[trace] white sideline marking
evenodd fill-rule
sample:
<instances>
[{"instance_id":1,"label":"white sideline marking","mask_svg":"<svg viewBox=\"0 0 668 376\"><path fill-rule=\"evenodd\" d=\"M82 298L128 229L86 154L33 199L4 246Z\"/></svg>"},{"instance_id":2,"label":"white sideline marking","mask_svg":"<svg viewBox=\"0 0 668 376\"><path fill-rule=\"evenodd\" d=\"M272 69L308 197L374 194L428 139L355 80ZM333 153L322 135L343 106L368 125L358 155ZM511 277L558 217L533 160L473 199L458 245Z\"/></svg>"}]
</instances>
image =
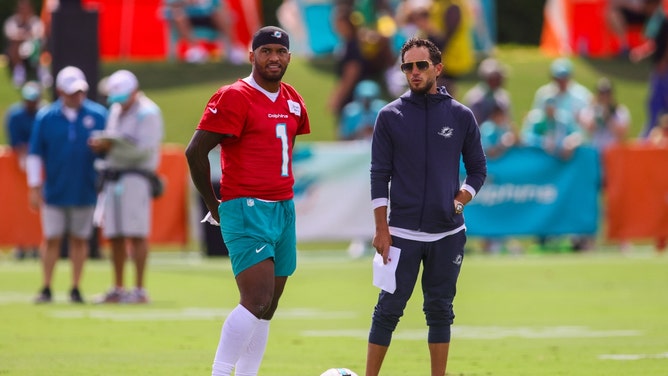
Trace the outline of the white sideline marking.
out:
<instances>
[{"instance_id":1,"label":"white sideline marking","mask_svg":"<svg viewBox=\"0 0 668 376\"><path fill-rule=\"evenodd\" d=\"M21 303L32 302L32 299L34 299L35 295L31 295L23 293L15 292L0 292L0 305L4 304Z\"/></svg>"},{"instance_id":2,"label":"white sideline marking","mask_svg":"<svg viewBox=\"0 0 668 376\"><path fill-rule=\"evenodd\" d=\"M496 339L512 337L527 338L597 338L638 336L642 334L640 330L596 330L583 326L567 326L545 327L501 327L495 326L489 327L467 326L452 326L452 333L458 337L476 339Z\"/></svg>"},{"instance_id":3,"label":"white sideline marking","mask_svg":"<svg viewBox=\"0 0 668 376\"><path fill-rule=\"evenodd\" d=\"M84 318L117 321L177 321L208 320L221 319L225 317L230 313L231 309L203 308L194 307L179 309L155 309L133 306L135 305L115 305L108 308L55 310L48 314L52 317L62 319L82 319ZM356 313L343 311L339 312L323 311L307 308L295 308L297 309L279 310L275 316L282 319L347 319L357 317ZM127 311L123 311L122 308L127 308Z\"/></svg>"},{"instance_id":4,"label":"white sideline marking","mask_svg":"<svg viewBox=\"0 0 668 376\"><path fill-rule=\"evenodd\" d=\"M599 359L604 360L632 361L636 360L647 359L668 359L668 351L667 353L651 354L602 354L598 356Z\"/></svg>"},{"instance_id":5,"label":"white sideline marking","mask_svg":"<svg viewBox=\"0 0 668 376\"><path fill-rule=\"evenodd\" d=\"M638 330L595 330L582 326L533 327L504 327L492 326L488 327L478 326L452 326L452 334L458 339L490 339L517 338L535 339L538 338L596 338L619 337L639 336L643 333ZM343 337L366 338L369 330L312 330L302 332L303 336L324 337ZM413 340L423 340L427 338L427 329L419 330L397 330L393 336L394 339Z\"/></svg>"}]
</instances>

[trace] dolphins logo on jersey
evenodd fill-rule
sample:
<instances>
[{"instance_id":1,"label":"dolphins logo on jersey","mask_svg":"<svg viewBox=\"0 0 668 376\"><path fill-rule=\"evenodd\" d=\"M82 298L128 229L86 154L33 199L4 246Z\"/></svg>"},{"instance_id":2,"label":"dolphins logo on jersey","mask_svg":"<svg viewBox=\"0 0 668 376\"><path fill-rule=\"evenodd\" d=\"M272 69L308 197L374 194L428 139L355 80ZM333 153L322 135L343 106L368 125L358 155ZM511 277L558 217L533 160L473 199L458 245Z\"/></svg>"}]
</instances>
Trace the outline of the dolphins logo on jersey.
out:
<instances>
[{"instance_id":1,"label":"dolphins logo on jersey","mask_svg":"<svg viewBox=\"0 0 668 376\"><path fill-rule=\"evenodd\" d=\"M454 130L451 128L447 126L444 126L438 133L438 135L445 137L443 138L448 138L452 137Z\"/></svg>"}]
</instances>

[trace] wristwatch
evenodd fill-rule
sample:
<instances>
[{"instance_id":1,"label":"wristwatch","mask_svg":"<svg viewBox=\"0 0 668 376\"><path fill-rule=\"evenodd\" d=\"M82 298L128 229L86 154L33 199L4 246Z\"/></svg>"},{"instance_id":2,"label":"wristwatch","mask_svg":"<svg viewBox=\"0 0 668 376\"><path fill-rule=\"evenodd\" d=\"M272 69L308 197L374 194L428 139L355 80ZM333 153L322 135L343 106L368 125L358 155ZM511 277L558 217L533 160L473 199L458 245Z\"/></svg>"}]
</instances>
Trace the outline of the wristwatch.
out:
<instances>
[{"instance_id":1,"label":"wristwatch","mask_svg":"<svg viewBox=\"0 0 668 376\"><path fill-rule=\"evenodd\" d=\"M464 209L464 204L456 200L454 201L455 205L455 213L458 214L462 214L462 213Z\"/></svg>"}]
</instances>

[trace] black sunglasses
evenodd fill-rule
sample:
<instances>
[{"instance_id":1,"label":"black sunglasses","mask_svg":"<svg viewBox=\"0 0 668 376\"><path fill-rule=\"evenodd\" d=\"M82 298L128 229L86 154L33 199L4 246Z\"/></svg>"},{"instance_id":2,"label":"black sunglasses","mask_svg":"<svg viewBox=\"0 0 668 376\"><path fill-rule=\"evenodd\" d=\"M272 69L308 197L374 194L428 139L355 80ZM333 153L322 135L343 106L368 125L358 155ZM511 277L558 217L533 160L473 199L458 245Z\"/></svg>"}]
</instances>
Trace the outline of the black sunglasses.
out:
<instances>
[{"instance_id":1,"label":"black sunglasses","mask_svg":"<svg viewBox=\"0 0 668 376\"><path fill-rule=\"evenodd\" d=\"M423 61L419 61L402 63L400 67L402 72L408 73L413 71L413 65L417 66L418 70L421 71L425 71L431 64L431 62L424 60Z\"/></svg>"}]
</instances>

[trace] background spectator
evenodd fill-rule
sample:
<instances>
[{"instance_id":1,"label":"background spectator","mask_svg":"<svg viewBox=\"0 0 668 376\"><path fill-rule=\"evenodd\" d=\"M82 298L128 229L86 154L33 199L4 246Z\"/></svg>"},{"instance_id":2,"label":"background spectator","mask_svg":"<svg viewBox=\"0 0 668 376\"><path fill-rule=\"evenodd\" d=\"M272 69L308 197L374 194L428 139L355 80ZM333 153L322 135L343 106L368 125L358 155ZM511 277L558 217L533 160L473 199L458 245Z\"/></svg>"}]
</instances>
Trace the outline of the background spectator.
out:
<instances>
[{"instance_id":1,"label":"background spectator","mask_svg":"<svg viewBox=\"0 0 668 376\"><path fill-rule=\"evenodd\" d=\"M107 113L107 109L85 97L89 87L83 72L78 67L68 66L59 71L56 80L57 100L38 112L31 136L26 166L31 208L41 210L42 229L46 244L42 254L43 274L43 286L35 301L39 303L47 303L52 301L51 283L55 266L60 254L61 241L67 234L70 240L69 255L72 265L72 283L70 293L70 301L74 303L83 303L83 298L79 289L83 268L89 252L89 239L93 230L93 212L97 197L96 186L97 175L93 165L98 156L89 148L88 141L92 132L104 129Z\"/></svg>"},{"instance_id":2,"label":"background spectator","mask_svg":"<svg viewBox=\"0 0 668 376\"><path fill-rule=\"evenodd\" d=\"M564 160L570 159L577 148L581 146L583 142L582 128L576 123L574 117L565 110L557 108L557 98L545 98L543 104L543 108L537 108L530 111L526 116L521 135L522 143L528 146L541 148L547 153L555 156ZM591 243L587 237L575 237L571 239L573 250L578 250L589 247ZM538 241L541 247L545 247L550 238L539 234Z\"/></svg>"},{"instance_id":3,"label":"background spectator","mask_svg":"<svg viewBox=\"0 0 668 376\"><path fill-rule=\"evenodd\" d=\"M241 64L247 60L247 48L234 45L234 17L228 9L224 0L165 0L167 8L170 13L169 19L187 45L185 56L186 61L198 63L209 59L209 52L203 45L194 32L194 28L199 27L209 28L218 32L219 42L219 51L226 59L235 64Z\"/></svg>"},{"instance_id":4,"label":"background spectator","mask_svg":"<svg viewBox=\"0 0 668 376\"><path fill-rule=\"evenodd\" d=\"M668 113L664 113L659 117L659 121L656 127L652 129L648 137L648 142L652 145L660 147L668 147Z\"/></svg>"},{"instance_id":5,"label":"background spectator","mask_svg":"<svg viewBox=\"0 0 668 376\"><path fill-rule=\"evenodd\" d=\"M631 120L630 112L625 105L617 103L614 92L612 83L607 77L603 77L598 80L592 102L583 110L581 118L583 127L587 137L592 146L601 152L609 146L616 143L622 143L626 138Z\"/></svg>"},{"instance_id":6,"label":"background spectator","mask_svg":"<svg viewBox=\"0 0 668 376\"><path fill-rule=\"evenodd\" d=\"M468 91L464 94L463 101L473 112L479 125L486 121L495 110L501 109L505 113L506 121L512 121L511 110L511 101L510 94L503 86L505 82L505 71L500 62L493 58L487 58L480 63L478 69L478 76L480 81Z\"/></svg>"},{"instance_id":7,"label":"background spectator","mask_svg":"<svg viewBox=\"0 0 668 376\"><path fill-rule=\"evenodd\" d=\"M534 109L528 113L523 126L521 138L524 145L541 148L548 153L564 159L569 159L572 155L575 149L582 144L582 139L581 129L571 116L565 111L557 107L557 100L554 98L546 98L542 108Z\"/></svg>"},{"instance_id":8,"label":"background spectator","mask_svg":"<svg viewBox=\"0 0 668 376\"><path fill-rule=\"evenodd\" d=\"M605 21L608 27L613 33L619 41L620 47L619 56L627 57L630 51L628 35L628 31L629 27L642 27L647 20L647 16L644 10L644 0L608 0L605 9Z\"/></svg>"},{"instance_id":9,"label":"background spectator","mask_svg":"<svg viewBox=\"0 0 668 376\"><path fill-rule=\"evenodd\" d=\"M12 82L16 87L20 87L29 79L34 79L38 78L38 73L43 74L42 69L38 72L44 34L44 26L41 20L36 14L30 0L17 0L16 12L5 21L4 26L4 35L7 40L7 47L6 52L9 63L9 69L12 76Z\"/></svg>"},{"instance_id":10,"label":"background spectator","mask_svg":"<svg viewBox=\"0 0 668 376\"><path fill-rule=\"evenodd\" d=\"M497 104L492 107L491 112L487 119L480 124L481 141L485 155L489 158L496 158L501 156L509 148L515 145L518 140L516 132L509 118L507 109L502 104Z\"/></svg>"},{"instance_id":11,"label":"background spectator","mask_svg":"<svg viewBox=\"0 0 668 376\"><path fill-rule=\"evenodd\" d=\"M27 154L30 137L37 112L44 104L42 101L42 88L36 81L29 81L22 86L21 91L21 101L12 105L6 113L5 120L7 139L17 157L21 170L25 170L25 161Z\"/></svg>"},{"instance_id":12,"label":"background spectator","mask_svg":"<svg viewBox=\"0 0 668 376\"><path fill-rule=\"evenodd\" d=\"M557 109L561 110L559 116L564 116L568 118L563 120L568 123L579 124L581 111L591 102L592 94L586 87L578 83L573 77L573 69L572 62L566 58L558 58L553 61L550 66L551 81L543 86L539 87L535 93L532 109L545 109L546 101L552 101L551 105L554 105Z\"/></svg>"},{"instance_id":13,"label":"background spectator","mask_svg":"<svg viewBox=\"0 0 668 376\"><path fill-rule=\"evenodd\" d=\"M15 153L20 169L24 171L30 137L37 112L43 105L42 100L42 90L39 84L34 81L29 81L22 86L21 93L21 101L12 105L8 110L5 117L5 128L8 140L13 152ZM17 258L22 259L27 255L38 257L38 244L18 244L14 250L14 253Z\"/></svg>"},{"instance_id":14,"label":"background spectator","mask_svg":"<svg viewBox=\"0 0 668 376\"><path fill-rule=\"evenodd\" d=\"M645 8L645 13L649 17L645 23L644 34L647 41L631 50L630 57L632 62L638 62L646 58L651 58L652 66L649 82L648 119L642 134L643 137L647 137L653 127L657 125L659 116L664 112L668 111L668 21L663 9L662 0L644 0Z\"/></svg>"},{"instance_id":15,"label":"background spectator","mask_svg":"<svg viewBox=\"0 0 668 376\"><path fill-rule=\"evenodd\" d=\"M351 140L370 139L372 134L377 115L380 109L388 102L380 98L380 86L375 82L371 80L364 80L356 85L354 93L354 100L345 105L342 111L339 138L342 140Z\"/></svg>"},{"instance_id":16,"label":"background spectator","mask_svg":"<svg viewBox=\"0 0 668 376\"><path fill-rule=\"evenodd\" d=\"M488 116L480 125L481 143L486 156L488 160L501 157L508 149L516 145L518 138L515 130L508 116L508 109L503 105L498 103L494 103ZM506 241L502 238L482 238L482 245L483 251L491 253L497 253L501 251ZM516 251L517 247L512 247Z\"/></svg>"},{"instance_id":17,"label":"background spectator","mask_svg":"<svg viewBox=\"0 0 668 376\"><path fill-rule=\"evenodd\" d=\"M599 152L601 163L604 162L603 154L606 149L612 145L623 143L627 136L631 121L631 116L629 110L625 105L617 103L614 92L612 82L606 77L601 77L596 84L595 93L591 103L582 112L581 120L585 135L589 143ZM620 248L623 252L630 247L630 243L623 239L620 243ZM589 239L588 242L593 243L593 239ZM605 190L605 177L603 182ZM584 238L579 238L583 241Z\"/></svg>"},{"instance_id":18,"label":"background spectator","mask_svg":"<svg viewBox=\"0 0 668 376\"><path fill-rule=\"evenodd\" d=\"M650 144L655 146L664 148L668 148L668 112L660 114L657 126L653 128L650 132L648 136L648 140ZM667 239L664 237L658 237L656 240L656 249L660 252L665 252L667 244Z\"/></svg>"},{"instance_id":19,"label":"background spectator","mask_svg":"<svg viewBox=\"0 0 668 376\"><path fill-rule=\"evenodd\" d=\"M456 86L457 79L472 70L475 65L475 54L473 38L473 16L466 0L434 0L430 14L433 21L440 31L440 39L433 42L442 49L443 71L439 78L438 86L445 85L448 91L453 97L457 97Z\"/></svg>"},{"instance_id":20,"label":"background spectator","mask_svg":"<svg viewBox=\"0 0 668 376\"><path fill-rule=\"evenodd\" d=\"M337 52L337 57L336 72L339 79L329 98L329 108L335 114L337 123L340 122L341 113L345 105L353 100L353 93L356 86L360 81L367 79L373 79L375 71L370 61L363 53L362 48L362 42L360 38L360 31L358 25L361 21L352 8L346 5L338 5L334 12L334 22L335 30L342 40L342 44L340 48ZM390 64L394 60L390 59Z\"/></svg>"},{"instance_id":21,"label":"background spectator","mask_svg":"<svg viewBox=\"0 0 668 376\"><path fill-rule=\"evenodd\" d=\"M158 106L140 91L137 77L128 70L119 70L108 77L107 84L108 101L110 105L109 116L104 133L90 140L91 149L99 153L105 153L104 181L98 207L101 211L103 234L111 243L113 273L113 287L96 302L102 303L149 303L149 296L145 289L145 272L149 249L148 238L151 227L151 202L155 173L160 160L160 149L164 131L162 115ZM126 291L124 283L124 266L129 255L135 267L135 288Z\"/></svg>"}]
</instances>

